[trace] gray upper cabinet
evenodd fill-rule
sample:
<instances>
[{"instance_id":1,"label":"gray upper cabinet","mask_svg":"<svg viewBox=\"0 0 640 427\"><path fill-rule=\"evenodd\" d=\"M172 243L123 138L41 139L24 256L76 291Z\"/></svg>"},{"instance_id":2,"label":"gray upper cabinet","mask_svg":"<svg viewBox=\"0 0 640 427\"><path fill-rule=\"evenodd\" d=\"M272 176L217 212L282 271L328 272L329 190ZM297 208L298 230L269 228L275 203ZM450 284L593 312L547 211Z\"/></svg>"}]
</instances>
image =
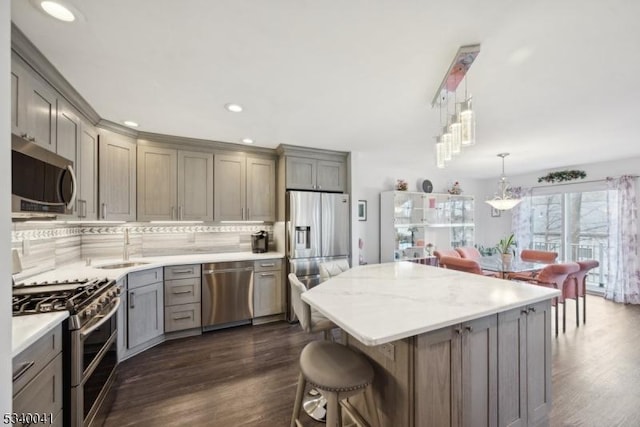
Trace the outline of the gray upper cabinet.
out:
<instances>
[{"instance_id":1,"label":"gray upper cabinet","mask_svg":"<svg viewBox=\"0 0 640 427\"><path fill-rule=\"evenodd\" d=\"M214 169L214 157L212 153L184 151L178 151L177 187L178 209L178 219L183 220L213 221Z\"/></svg>"},{"instance_id":2,"label":"gray upper cabinet","mask_svg":"<svg viewBox=\"0 0 640 427\"><path fill-rule=\"evenodd\" d=\"M99 219L113 220L136 221L136 144L134 139L101 129L99 139Z\"/></svg>"},{"instance_id":3,"label":"gray upper cabinet","mask_svg":"<svg viewBox=\"0 0 640 427\"><path fill-rule=\"evenodd\" d=\"M271 159L248 157L247 162L246 189L246 200L247 210L246 219L258 221L275 221L276 199L276 184L275 180L276 172L276 164L275 160Z\"/></svg>"},{"instance_id":4,"label":"gray upper cabinet","mask_svg":"<svg viewBox=\"0 0 640 427\"><path fill-rule=\"evenodd\" d=\"M138 220L142 221L157 220L176 220L178 212L177 193L177 150L145 146L138 146L137 168L138 180L138 189L137 193L138 205Z\"/></svg>"},{"instance_id":5,"label":"gray upper cabinet","mask_svg":"<svg viewBox=\"0 0 640 427\"><path fill-rule=\"evenodd\" d=\"M344 192L346 189L346 167L345 162L326 160L320 160L309 158L290 156L286 156L286 189L329 191Z\"/></svg>"},{"instance_id":6,"label":"gray upper cabinet","mask_svg":"<svg viewBox=\"0 0 640 427\"><path fill-rule=\"evenodd\" d=\"M215 174L214 209L214 217L216 221L243 221L247 220L262 221L275 221L275 200L276 196L275 179L275 169L276 163L273 159L254 157L246 157L242 155L216 155L214 170Z\"/></svg>"},{"instance_id":7,"label":"gray upper cabinet","mask_svg":"<svg viewBox=\"0 0 640 427\"><path fill-rule=\"evenodd\" d=\"M98 135L96 129L87 122L82 120L79 144L77 174L79 186L77 200L77 211L80 218L92 220L97 219L98 171L97 165L98 157Z\"/></svg>"},{"instance_id":8,"label":"gray upper cabinet","mask_svg":"<svg viewBox=\"0 0 640 427\"><path fill-rule=\"evenodd\" d=\"M188 220L213 221L213 153L185 151L146 145L138 145L138 220L142 221L155 220Z\"/></svg>"},{"instance_id":9,"label":"gray upper cabinet","mask_svg":"<svg viewBox=\"0 0 640 427\"><path fill-rule=\"evenodd\" d=\"M81 122L79 117L69 105L61 100L59 103L57 111L58 111L56 127L56 143L57 153L63 157L73 162L74 173L76 174L76 185L78 185L78 163L77 158L78 154L79 142L81 131ZM77 191L76 193L76 202L73 206L73 214L78 214ZM76 186L76 191L79 189Z\"/></svg>"},{"instance_id":10,"label":"gray upper cabinet","mask_svg":"<svg viewBox=\"0 0 640 427\"><path fill-rule=\"evenodd\" d=\"M12 133L19 135L51 151L56 152L56 133L57 97L56 92L52 89L38 76L34 75L20 59L15 56L12 58L11 73L11 109Z\"/></svg>"},{"instance_id":11,"label":"gray upper cabinet","mask_svg":"<svg viewBox=\"0 0 640 427\"><path fill-rule=\"evenodd\" d=\"M216 221L240 221L245 220L246 210L245 199L246 201L246 160L245 156L239 155L216 155L214 170L215 175L214 208L214 216Z\"/></svg>"}]
</instances>

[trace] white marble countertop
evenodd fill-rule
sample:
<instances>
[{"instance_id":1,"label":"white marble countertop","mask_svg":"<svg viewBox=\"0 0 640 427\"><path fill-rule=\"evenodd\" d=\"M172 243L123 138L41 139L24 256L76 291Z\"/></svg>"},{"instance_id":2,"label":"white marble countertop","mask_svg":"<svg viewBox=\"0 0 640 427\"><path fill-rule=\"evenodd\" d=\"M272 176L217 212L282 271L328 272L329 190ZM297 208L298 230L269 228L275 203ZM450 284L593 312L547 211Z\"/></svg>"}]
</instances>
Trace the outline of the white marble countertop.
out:
<instances>
[{"instance_id":1,"label":"white marble countertop","mask_svg":"<svg viewBox=\"0 0 640 427\"><path fill-rule=\"evenodd\" d=\"M371 346L383 344L529 304L547 300L560 295L559 291L550 288L493 278L407 262L397 262L355 267L326 281L304 293L302 299L335 323L346 332L366 345Z\"/></svg>"},{"instance_id":2,"label":"white marble countertop","mask_svg":"<svg viewBox=\"0 0 640 427\"><path fill-rule=\"evenodd\" d=\"M70 280L88 278L100 278L119 279L132 272L153 268L175 265L198 264L212 262L239 261L244 260L251 261L255 260L283 258L285 254L278 252L257 253L247 252L236 252L232 253L217 253L136 258L132 257L129 261L145 262L146 264L126 268L112 269L101 269L96 267L123 261L119 258L94 260L92 266L86 266L84 262L72 263L53 270L41 273L19 281L18 284L29 284L34 282ZM50 313L12 317L12 357L14 357L52 329L69 316L68 312Z\"/></svg>"},{"instance_id":3,"label":"white marble countertop","mask_svg":"<svg viewBox=\"0 0 640 427\"><path fill-rule=\"evenodd\" d=\"M16 356L46 334L57 326L70 315L67 311L60 312L36 314L21 316L14 316L12 319L12 357Z\"/></svg>"},{"instance_id":4,"label":"white marble countertop","mask_svg":"<svg viewBox=\"0 0 640 427\"><path fill-rule=\"evenodd\" d=\"M280 252L255 253L249 252L233 252L229 253L210 253L152 257L131 257L128 262L144 262L145 264L126 268L108 269L100 269L99 266L123 262L121 258L103 259L94 259L91 266L86 266L84 261L65 265L56 269L38 274L24 279L18 280L17 284L29 284L34 282L55 281L89 278L106 278L118 280L129 273L153 268L176 265L195 264L214 262L239 261L245 260L249 261L267 259L283 258L284 254Z\"/></svg>"}]
</instances>

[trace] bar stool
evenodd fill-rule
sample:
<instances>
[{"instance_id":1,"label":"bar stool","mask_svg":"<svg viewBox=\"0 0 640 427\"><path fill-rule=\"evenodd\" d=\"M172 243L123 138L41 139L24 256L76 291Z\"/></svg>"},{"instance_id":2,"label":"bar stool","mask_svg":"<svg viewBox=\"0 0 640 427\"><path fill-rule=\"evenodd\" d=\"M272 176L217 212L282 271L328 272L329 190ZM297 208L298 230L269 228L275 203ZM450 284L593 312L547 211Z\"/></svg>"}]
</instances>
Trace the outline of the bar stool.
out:
<instances>
[{"instance_id":1,"label":"bar stool","mask_svg":"<svg viewBox=\"0 0 640 427\"><path fill-rule=\"evenodd\" d=\"M330 261L319 263L319 270L321 282L328 280L330 278L350 269L349 262L345 259L342 259L334 261Z\"/></svg>"},{"instance_id":2,"label":"bar stool","mask_svg":"<svg viewBox=\"0 0 640 427\"><path fill-rule=\"evenodd\" d=\"M290 273L288 276L291 290L291 304L303 330L309 333L323 332L324 340L328 341L332 341L331 330L338 327L324 316L313 309L301 299L301 294L307 291L306 287L302 284L294 274ZM303 406L306 413L312 418L317 421L323 422L325 419L327 402L325 397L315 389L312 389L306 398Z\"/></svg>"},{"instance_id":3,"label":"bar stool","mask_svg":"<svg viewBox=\"0 0 640 427\"><path fill-rule=\"evenodd\" d=\"M374 403L371 385L374 375L374 371L368 360L360 354L343 345L325 341L315 341L306 345L300 356L300 372L291 423L291 427L301 427L299 417L304 390L307 382L317 388L327 398L327 427L342 427L342 407L360 425L369 425L351 405L341 401L360 393L364 393L367 412L374 427L380 426L377 410Z\"/></svg>"}]
</instances>

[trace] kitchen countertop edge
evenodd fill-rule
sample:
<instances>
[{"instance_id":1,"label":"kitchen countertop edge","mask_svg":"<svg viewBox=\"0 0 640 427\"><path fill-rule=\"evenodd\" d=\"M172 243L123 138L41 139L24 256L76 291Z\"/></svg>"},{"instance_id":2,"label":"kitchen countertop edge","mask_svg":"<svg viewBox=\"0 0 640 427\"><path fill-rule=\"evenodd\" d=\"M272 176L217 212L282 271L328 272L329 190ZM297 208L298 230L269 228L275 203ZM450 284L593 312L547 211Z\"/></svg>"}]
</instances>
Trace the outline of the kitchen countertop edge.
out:
<instances>
[{"instance_id":1,"label":"kitchen countertop edge","mask_svg":"<svg viewBox=\"0 0 640 427\"><path fill-rule=\"evenodd\" d=\"M61 312L35 314L20 316L14 316L12 319L12 358L15 357L60 324L62 322L69 317L68 311L59 311Z\"/></svg>"}]
</instances>

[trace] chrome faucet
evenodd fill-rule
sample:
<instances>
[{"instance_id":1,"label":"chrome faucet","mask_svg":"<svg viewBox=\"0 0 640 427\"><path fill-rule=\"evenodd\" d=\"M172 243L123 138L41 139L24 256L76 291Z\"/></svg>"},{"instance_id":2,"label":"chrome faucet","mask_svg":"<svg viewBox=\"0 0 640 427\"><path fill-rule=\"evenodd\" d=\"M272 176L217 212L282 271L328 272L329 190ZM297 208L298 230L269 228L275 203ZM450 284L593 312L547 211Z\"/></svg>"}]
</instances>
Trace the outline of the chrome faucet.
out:
<instances>
[{"instance_id":1,"label":"chrome faucet","mask_svg":"<svg viewBox=\"0 0 640 427\"><path fill-rule=\"evenodd\" d=\"M128 262L129 258L129 244L130 246L129 230L128 228L124 228L124 235L123 256L123 260Z\"/></svg>"}]
</instances>

